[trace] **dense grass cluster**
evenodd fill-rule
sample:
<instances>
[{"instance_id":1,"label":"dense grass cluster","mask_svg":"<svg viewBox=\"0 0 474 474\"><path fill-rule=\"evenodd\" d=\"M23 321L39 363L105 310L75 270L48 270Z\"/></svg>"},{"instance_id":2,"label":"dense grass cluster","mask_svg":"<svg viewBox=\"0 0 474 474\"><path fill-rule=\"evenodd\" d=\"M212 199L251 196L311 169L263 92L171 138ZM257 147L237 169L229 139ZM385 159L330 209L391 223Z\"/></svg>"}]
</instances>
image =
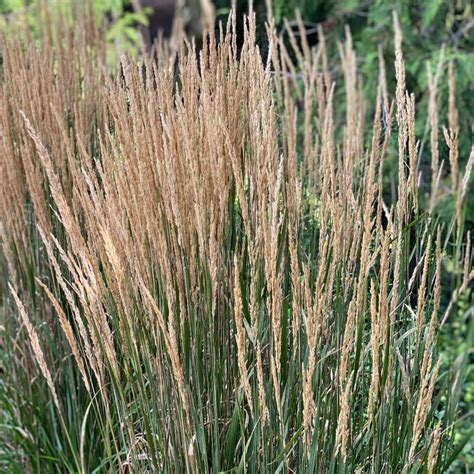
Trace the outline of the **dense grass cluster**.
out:
<instances>
[{"instance_id":1,"label":"dense grass cluster","mask_svg":"<svg viewBox=\"0 0 474 474\"><path fill-rule=\"evenodd\" d=\"M470 235L464 231L465 202L474 155L461 167L458 152L459 130L452 63L449 67L449 117L437 115L437 92L443 58L430 78L429 120L431 171L421 173L415 124L416 102L406 89L401 31L394 15L395 65L385 65L381 54L376 104L365 104L350 33L339 46L343 83L336 83L330 69L322 30L318 47L310 49L301 36L289 30L290 52L268 18L269 52L264 59L255 43L255 17L249 14L242 47L238 49L234 15L219 35L208 35L200 52L178 32L169 44L158 43L152 57L137 65L123 57L118 75L106 71L104 42L93 18L79 15L73 31L59 24L44 33L40 46L2 38L0 88L0 207L2 256L2 303L1 463L11 472L445 472L462 446L453 443L461 386L468 364L468 353L452 367L442 368L436 345L439 328L469 293L473 275ZM456 211L449 226L439 225L435 205L446 191L455 195ZM397 159L398 177L387 194L386 163ZM395 70L397 90L387 91L386 72ZM336 114L335 97L345 97L345 115ZM447 143L449 162L440 159L440 141ZM432 183L421 192L420 179Z\"/></svg>"}]
</instances>

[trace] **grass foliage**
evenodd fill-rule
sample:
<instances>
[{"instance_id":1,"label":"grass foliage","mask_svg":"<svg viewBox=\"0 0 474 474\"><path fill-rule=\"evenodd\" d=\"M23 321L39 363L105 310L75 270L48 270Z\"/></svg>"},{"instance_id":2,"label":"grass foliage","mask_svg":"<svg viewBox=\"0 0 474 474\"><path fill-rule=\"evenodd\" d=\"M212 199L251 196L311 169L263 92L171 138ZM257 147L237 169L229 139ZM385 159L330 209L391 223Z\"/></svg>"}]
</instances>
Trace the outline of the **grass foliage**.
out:
<instances>
[{"instance_id":1,"label":"grass foliage","mask_svg":"<svg viewBox=\"0 0 474 474\"><path fill-rule=\"evenodd\" d=\"M451 313L468 309L473 276L471 239L464 226L473 154L462 167L458 155L459 129L453 67L441 60L428 78L430 174L421 188L415 98L406 89L401 30L394 14L396 89L388 91L385 65L381 54L375 104L366 104L350 32L339 46L339 62L344 80L335 83L322 32L318 46L311 48L290 29L290 52L268 18L268 54L263 60L255 41L255 17L251 12L245 23L243 46L238 48L234 14L218 36L208 35L200 52L178 32L171 42L157 44L154 57L137 64L123 56L119 74L105 70L106 45L93 16L78 13L73 31L59 23L43 34L40 46L2 37L0 85L0 206L2 257L1 313L2 377L0 384L0 469L10 472L446 472L469 438L455 438L462 384L468 369L468 350L450 364L442 363L437 350L438 333ZM437 109L441 71L448 67L449 112L441 116ZM437 216L437 203L447 192L455 197L449 224ZM387 182L386 162L397 160L397 176ZM446 161L438 149L443 142L450 152ZM449 190L439 179L449 171Z\"/></svg>"}]
</instances>

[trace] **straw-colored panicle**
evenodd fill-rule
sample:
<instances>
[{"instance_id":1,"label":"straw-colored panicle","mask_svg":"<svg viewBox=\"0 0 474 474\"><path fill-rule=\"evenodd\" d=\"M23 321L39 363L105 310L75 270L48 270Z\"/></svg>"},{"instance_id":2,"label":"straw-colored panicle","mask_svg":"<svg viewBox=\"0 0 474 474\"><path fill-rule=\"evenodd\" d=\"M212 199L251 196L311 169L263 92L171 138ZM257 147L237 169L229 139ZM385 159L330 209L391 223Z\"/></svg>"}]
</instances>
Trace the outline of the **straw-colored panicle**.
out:
<instances>
[{"instance_id":1,"label":"straw-colored panicle","mask_svg":"<svg viewBox=\"0 0 474 474\"><path fill-rule=\"evenodd\" d=\"M448 119L449 129L456 134L460 133L459 132L459 113L457 109L456 100L456 77L454 65L454 61L450 59L448 66L448 88L449 92L448 101Z\"/></svg>"},{"instance_id":2,"label":"straw-colored panicle","mask_svg":"<svg viewBox=\"0 0 474 474\"><path fill-rule=\"evenodd\" d=\"M379 78L379 84L377 90L377 95L373 127L373 132L370 155L371 159L373 155L377 155L380 148L380 144L384 145L385 135L389 131L385 129L388 126L386 112L383 96L382 86Z\"/></svg>"},{"instance_id":3,"label":"straw-colored panicle","mask_svg":"<svg viewBox=\"0 0 474 474\"><path fill-rule=\"evenodd\" d=\"M413 426L413 434L409 452L408 459L412 461L416 453L416 449L422 433L424 429L426 419L430 409L435 385L438 378L440 366L439 360L431 372L427 372L421 381L420 388Z\"/></svg>"},{"instance_id":4,"label":"straw-colored panicle","mask_svg":"<svg viewBox=\"0 0 474 474\"><path fill-rule=\"evenodd\" d=\"M336 454L341 453L342 457L346 462L348 456L349 434L350 434L349 429L350 407L349 402L350 384L347 384L343 390L340 396L340 402L338 418L337 422L336 439Z\"/></svg>"},{"instance_id":5,"label":"straw-colored panicle","mask_svg":"<svg viewBox=\"0 0 474 474\"><path fill-rule=\"evenodd\" d=\"M438 313L440 304L441 288L441 232L438 230L436 242L436 250L435 254L436 264L434 288L434 297L432 314L424 343L423 357L420 370L420 384L418 396L418 401L414 417L412 442L410 446L409 459L412 460L416 452L417 445L424 427L430 409L435 385L437 381L440 365L439 359L433 369L433 348L435 332L438 322Z\"/></svg>"},{"instance_id":6,"label":"straw-colored panicle","mask_svg":"<svg viewBox=\"0 0 474 474\"><path fill-rule=\"evenodd\" d=\"M407 184L405 170L405 159L407 136L408 136L407 125L406 91L405 76L405 68L402 49L402 33L396 12L394 10L393 15L395 38L395 68L397 84L396 89L397 118L398 130L398 159L399 163L398 172L398 193L397 212L398 224L401 228L405 222L407 210Z\"/></svg>"},{"instance_id":7,"label":"straw-colored panicle","mask_svg":"<svg viewBox=\"0 0 474 474\"><path fill-rule=\"evenodd\" d=\"M349 355L351 348L353 340L353 334L355 326L356 318L356 312L355 308L356 304L356 300L354 298L350 303L348 309L347 317L344 330L344 335L341 352L341 356L339 364L339 383L341 387L345 385L347 379L348 373L348 363Z\"/></svg>"},{"instance_id":8,"label":"straw-colored panicle","mask_svg":"<svg viewBox=\"0 0 474 474\"><path fill-rule=\"evenodd\" d=\"M393 250L395 254L395 260L393 274L392 292L390 304L390 325L392 326L395 320L396 312L398 308L399 302L399 295L400 273L402 254L402 229L397 226L397 228L392 227L392 239L395 240L395 245Z\"/></svg>"},{"instance_id":9,"label":"straw-colored panicle","mask_svg":"<svg viewBox=\"0 0 474 474\"><path fill-rule=\"evenodd\" d=\"M406 362L404 360L398 347L396 353L399 364L401 375L401 385L403 393L407 402L411 404L412 398L410 387L410 380ZM391 369L391 366L388 368Z\"/></svg>"},{"instance_id":10,"label":"straw-colored panicle","mask_svg":"<svg viewBox=\"0 0 474 474\"><path fill-rule=\"evenodd\" d=\"M322 316L326 309L323 296L329 292L328 288L332 287L331 282L326 288L324 283L326 267L330 245L330 241L326 241L319 255L320 263L316 280L316 284L312 295L310 285L310 278L308 266L304 266L304 301L305 323L305 328L307 343L307 363L302 365L303 389L303 423L305 434L305 441L308 446L310 442L312 433L311 432L315 409L313 389L314 375L318 358L318 343L322 334Z\"/></svg>"},{"instance_id":11,"label":"straw-colored panicle","mask_svg":"<svg viewBox=\"0 0 474 474\"><path fill-rule=\"evenodd\" d=\"M335 171L334 142L333 102L335 85L333 83L326 101L326 106L324 114L321 155L320 164L321 162L321 186L320 215L321 231L322 235L326 234L328 224L332 221L331 216L335 210L332 204L335 193L336 182Z\"/></svg>"},{"instance_id":12,"label":"straw-colored panicle","mask_svg":"<svg viewBox=\"0 0 474 474\"><path fill-rule=\"evenodd\" d=\"M418 339L420 338L422 329L424 326L425 318L426 293L427 289L428 273L430 268L431 250L431 236L429 236L427 244L426 249L423 256L423 270L421 276L421 280L418 292L416 314L416 334Z\"/></svg>"},{"instance_id":13,"label":"straw-colored panicle","mask_svg":"<svg viewBox=\"0 0 474 474\"><path fill-rule=\"evenodd\" d=\"M92 269L86 267L85 271L81 276L81 280L79 288L81 292L79 296L90 327L90 331L97 331L98 343L98 347L104 348L100 350L101 354L97 356L98 360L102 359L108 366L114 374L118 374L118 363L112 330L109 324L107 310L102 301L102 294L101 283L96 278ZM106 368L99 366L99 371Z\"/></svg>"},{"instance_id":14,"label":"straw-colored panicle","mask_svg":"<svg viewBox=\"0 0 474 474\"><path fill-rule=\"evenodd\" d=\"M453 193L457 193L459 184L458 142L459 128L459 116L456 104L456 80L453 61L451 60L448 66L448 88L449 92L448 105L448 128L443 128L444 136L449 149L449 153L450 173Z\"/></svg>"},{"instance_id":15,"label":"straw-colored panicle","mask_svg":"<svg viewBox=\"0 0 474 474\"><path fill-rule=\"evenodd\" d=\"M339 412L337 424L336 439L336 452L341 452L344 459L346 459L348 454L349 422L349 398L351 386L350 380L349 361L349 357L353 344L355 327L357 314L356 309L356 298L350 302L346 320L339 364Z\"/></svg>"},{"instance_id":16,"label":"straw-colored panicle","mask_svg":"<svg viewBox=\"0 0 474 474\"><path fill-rule=\"evenodd\" d=\"M284 184L286 195L286 208L291 222L292 230L296 233L300 216L302 191L297 150L297 118L290 94L288 83L289 82L285 81L285 103L284 126L287 132L284 140L285 144L284 165Z\"/></svg>"},{"instance_id":17,"label":"straw-colored panicle","mask_svg":"<svg viewBox=\"0 0 474 474\"><path fill-rule=\"evenodd\" d=\"M332 84L331 75L329 65L329 61L326 44L326 40L322 25L321 23L318 23L317 28L318 37L321 51L323 76L323 81L324 85L323 89L326 97L326 101L327 101Z\"/></svg>"},{"instance_id":18,"label":"straw-colored panicle","mask_svg":"<svg viewBox=\"0 0 474 474\"><path fill-rule=\"evenodd\" d=\"M371 281L370 290L371 300L370 304L371 326L371 340L372 362L372 374L369 392L368 409L367 407L368 413L369 424L372 424L375 416L378 397L380 379L379 358L379 351L381 327L382 322L379 318L380 316L377 310L377 295L375 285L373 281Z\"/></svg>"},{"instance_id":19,"label":"straw-colored panicle","mask_svg":"<svg viewBox=\"0 0 474 474\"><path fill-rule=\"evenodd\" d=\"M37 362L51 392L53 399L53 401L58 411L61 412L61 409L58 396L56 390L51 373L46 361L36 330L31 323L27 313L17 293L11 284L9 284L9 288L17 307L23 323L25 325L34 355Z\"/></svg>"},{"instance_id":20,"label":"straw-colored panicle","mask_svg":"<svg viewBox=\"0 0 474 474\"><path fill-rule=\"evenodd\" d=\"M441 421L435 428L431 436L431 443L430 448L428 454L428 464L427 468L428 474L433 474L436 470L439 454L439 449L443 431L442 430L442 426Z\"/></svg>"},{"instance_id":21,"label":"straw-colored panicle","mask_svg":"<svg viewBox=\"0 0 474 474\"><path fill-rule=\"evenodd\" d=\"M407 111L408 139L409 170L408 179L412 202L413 203L414 211L417 212L419 207L418 202L418 145L416 140L415 131L416 122L415 119L415 98L414 94L410 94L406 99Z\"/></svg>"},{"instance_id":22,"label":"straw-colored panicle","mask_svg":"<svg viewBox=\"0 0 474 474\"><path fill-rule=\"evenodd\" d=\"M451 179L452 185L452 189L454 193L458 192L459 176L458 153L458 133L451 128L449 130L443 127L443 132L446 143L449 149L449 158Z\"/></svg>"},{"instance_id":23,"label":"straw-colored panicle","mask_svg":"<svg viewBox=\"0 0 474 474\"><path fill-rule=\"evenodd\" d=\"M421 370L423 375L430 366L430 361L432 349L432 346L435 340L435 332L439 322L438 314L441 300L441 274L442 260L441 237L441 230L438 229L436 242L435 261L435 274L433 294L433 306L430 321L427 332Z\"/></svg>"},{"instance_id":24,"label":"straw-colored panicle","mask_svg":"<svg viewBox=\"0 0 474 474\"><path fill-rule=\"evenodd\" d=\"M305 434L304 441L308 447L311 443L312 429L312 424L315 408L314 396L312 388L313 383L312 379L312 375L309 370L304 367L303 363L301 368L303 380L303 391L302 395L303 399L303 425ZM311 452L308 449L308 458Z\"/></svg>"},{"instance_id":25,"label":"straw-colored panicle","mask_svg":"<svg viewBox=\"0 0 474 474\"><path fill-rule=\"evenodd\" d=\"M321 49L319 48L314 51L305 53L305 64L308 64L307 69L303 77L305 83L304 96L304 138L303 153L304 161L308 167L315 168L314 164L317 159L317 154L315 148L316 144L313 130L314 124L314 114L318 72L320 65ZM301 35L305 39L304 43L306 43L306 36L302 31ZM313 177L309 174L308 179L312 178L317 179L317 176ZM299 27L301 31L303 27L300 22Z\"/></svg>"},{"instance_id":26,"label":"straw-colored panicle","mask_svg":"<svg viewBox=\"0 0 474 474\"><path fill-rule=\"evenodd\" d=\"M45 284L38 279L36 279L37 283L40 285L56 311L62 328L66 338L70 346L72 353L77 364L87 391L91 394L91 389L86 371L84 362L72 327L59 302Z\"/></svg>"},{"instance_id":27,"label":"straw-colored panicle","mask_svg":"<svg viewBox=\"0 0 474 474\"><path fill-rule=\"evenodd\" d=\"M116 248L107 230L103 227L102 232L102 238L104 243L105 251L111 266L111 275L110 284L121 313L120 324L120 329L122 333L123 340L130 340L134 350L138 350L134 326L131 317L130 310L132 304L127 291L127 284L125 280L125 272L123 264Z\"/></svg>"},{"instance_id":28,"label":"straw-colored panicle","mask_svg":"<svg viewBox=\"0 0 474 474\"><path fill-rule=\"evenodd\" d=\"M245 329L243 320L242 297L239 274L239 263L236 255L234 258L234 312L236 332L235 336L237 347L237 357L241 380L247 402L252 413L253 411L253 407L252 390L250 384L246 360L246 342Z\"/></svg>"},{"instance_id":29,"label":"straw-colored panicle","mask_svg":"<svg viewBox=\"0 0 474 474\"><path fill-rule=\"evenodd\" d=\"M385 204L383 200L383 169L385 157L391 135L392 121L392 113L394 104L390 105L388 97L386 71L385 61L383 55L383 51L380 45L378 51L379 72L376 111L373 125L380 128L378 144L372 139L372 149L376 146L380 146L380 155L378 168L377 201L376 229L379 242L383 240L382 233L382 215L385 211Z\"/></svg>"},{"instance_id":30,"label":"straw-colored panicle","mask_svg":"<svg viewBox=\"0 0 474 474\"><path fill-rule=\"evenodd\" d=\"M340 44L338 45L345 79L346 97L347 108L346 113L346 126L344 144L344 156L346 169L351 171L357 157L361 156L361 133L362 129L361 116L360 114L363 109L361 102L361 96L358 92L357 87L357 80L356 55L353 46L352 37L349 28L346 26L345 34L346 40L344 47Z\"/></svg>"},{"instance_id":31,"label":"straw-colored panicle","mask_svg":"<svg viewBox=\"0 0 474 474\"><path fill-rule=\"evenodd\" d=\"M169 324L167 325L164 318L153 297L144 284L140 288L145 299L145 303L152 312L156 316L159 328L160 328L171 363L173 376L176 382L179 395L185 412L188 418L188 424L190 415L188 398L185 386L184 372L180 360L177 343L176 336L172 322L174 318L172 314L169 315Z\"/></svg>"},{"instance_id":32,"label":"straw-colored panicle","mask_svg":"<svg viewBox=\"0 0 474 474\"><path fill-rule=\"evenodd\" d=\"M5 228L4 223L0 222L0 234L1 248L6 264L10 277L11 285L18 285L18 273L15 267L15 261L14 254L9 244L8 237L9 237Z\"/></svg>"},{"instance_id":33,"label":"straw-colored panicle","mask_svg":"<svg viewBox=\"0 0 474 474\"><path fill-rule=\"evenodd\" d=\"M380 330L382 335L383 345L385 348L389 342L389 336L392 330L390 326L389 313L389 305L388 292L389 288L388 284L389 280L390 264L390 242L391 236L389 231L387 231L384 236L381 252L380 263L380 274L381 276L379 294L379 306Z\"/></svg>"},{"instance_id":34,"label":"straw-colored panicle","mask_svg":"<svg viewBox=\"0 0 474 474\"><path fill-rule=\"evenodd\" d=\"M79 308L75 300L73 292L80 293L76 283L71 287L64 278L59 263L56 258L50 240L55 241L57 249L61 257L74 277L75 282L79 282L76 269L71 260L67 257L57 241L53 238L49 239L38 223L38 231L40 235L48 257L56 278L61 289L64 293L66 300L73 315L75 323L78 329L87 359L95 375L100 386L102 386L103 380L100 367L102 359L96 334L93 326L86 328Z\"/></svg>"},{"instance_id":35,"label":"straw-colored panicle","mask_svg":"<svg viewBox=\"0 0 474 474\"><path fill-rule=\"evenodd\" d=\"M283 160L281 160L273 183L273 187L271 194L269 221L265 227L266 233L264 238L266 242L265 246L266 260L266 277L270 292L270 305L273 341L273 351L271 357L271 370L276 401L279 414L282 422L281 415L280 377L281 367L281 342L282 334L281 330L282 314L282 298L281 277L278 260L278 238L282 222L279 213L279 199L283 176Z\"/></svg>"},{"instance_id":36,"label":"straw-colored panicle","mask_svg":"<svg viewBox=\"0 0 474 474\"><path fill-rule=\"evenodd\" d=\"M263 366L262 355L262 351L260 342L257 338L256 346L257 362L257 380L258 384L259 406L260 408L262 425L264 426L268 423L269 417L269 413L267 403L267 399L265 391L264 380Z\"/></svg>"},{"instance_id":37,"label":"straw-colored panicle","mask_svg":"<svg viewBox=\"0 0 474 474\"><path fill-rule=\"evenodd\" d=\"M0 160L0 173L2 185L0 189L0 209L4 231L8 230L20 248L26 249L28 245L25 229L27 224L27 212L23 204L28 190L39 221L49 222L45 210L46 206L41 192L41 176L34 164L33 153L34 145L29 141L20 144L15 138L14 123L11 118L11 108L9 104L10 92L7 87L1 87L0 92L0 125L1 129L0 142L0 156L9 157L9 159ZM3 68L8 68L9 57L11 52L8 47L4 47ZM2 245L4 249L4 254L11 262L10 255L11 251L6 244L7 239L2 239ZM9 264L13 277L14 265ZM21 87L21 83L17 85Z\"/></svg>"},{"instance_id":38,"label":"straw-colored panicle","mask_svg":"<svg viewBox=\"0 0 474 474\"><path fill-rule=\"evenodd\" d=\"M293 294L292 309L292 332L293 342L295 349L299 348L299 337L301 321L302 302L301 287L301 277L299 267L299 260L297 252L297 237L293 229L289 229L289 234L288 234L290 258L291 274L291 282Z\"/></svg>"},{"instance_id":39,"label":"straw-colored panicle","mask_svg":"<svg viewBox=\"0 0 474 474\"><path fill-rule=\"evenodd\" d=\"M393 223L389 228L390 241L393 242L391 247L390 256L394 260L392 276L393 274L391 297L389 307L388 330L393 336L397 314L399 307L400 271L402 263L402 229L400 228L396 229ZM389 365L388 367L384 393L385 399L389 399L391 396L393 381L392 371L393 363L393 358L389 358Z\"/></svg>"},{"instance_id":40,"label":"straw-colored panicle","mask_svg":"<svg viewBox=\"0 0 474 474\"><path fill-rule=\"evenodd\" d=\"M215 8L211 0L199 0L201 9L201 20L203 31L209 31L214 28L215 20Z\"/></svg>"},{"instance_id":41,"label":"straw-colored panicle","mask_svg":"<svg viewBox=\"0 0 474 474\"><path fill-rule=\"evenodd\" d=\"M211 214L210 231L208 247L209 247L209 264L212 296L211 305L211 314L214 314L217 308L219 289L219 284L218 275L221 264L221 259L218 244L219 246L220 237L218 228L219 224L218 220L220 216L216 215L218 211L211 207ZM182 298L184 298L184 291L181 291ZM184 280L180 277L180 281Z\"/></svg>"},{"instance_id":42,"label":"straw-colored panicle","mask_svg":"<svg viewBox=\"0 0 474 474\"><path fill-rule=\"evenodd\" d=\"M431 133L430 137L431 159L432 187L431 192L430 211L432 211L437 201L437 195L440 179L439 146L439 135L438 112L437 99L438 101L438 85L444 62L444 45L440 52L439 59L434 78L431 68L431 64L429 61L427 64L428 89L429 93L428 106L428 116Z\"/></svg>"},{"instance_id":43,"label":"straw-colored panicle","mask_svg":"<svg viewBox=\"0 0 474 474\"><path fill-rule=\"evenodd\" d=\"M57 206L63 224L74 246L83 259L86 266L90 266L90 260L86 243L85 243L78 226L64 196L60 182L54 168L50 155L30 121L22 111L21 115L23 119L29 135L34 142L37 149L38 155L49 179L51 192Z\"/></svg>"},{"instance_id":44,"label":"straw-colored panicle","mask_svg":"<svg viewBox=\"0 0 474 474\"><path fill-rule=\"evenodd\" d=\"M378 83L381 93L381 97L382 103L388 113L389 105L388 93L387 84L386 66L383 52L384 53L382 45L379 45L378 50L378 56L379 72Z\"/></svg>"},{"instance_id":45,"label":"straw-colored panicle","mask_svg":"<svg viewBox=\"0 0 474 474\"><path fill-rule=\"evenodd\" d=\"M284 18L284 25L293 51L296 57L297 64L300 64L304 68L306 68L305 58L304 53L299 46L295 36L295 33L289 23L288 19ZM281 47L281 54L285 55L284 67L291 67L292 71L296 72L291 62L288 62L289 58L287 54L286 48ZM288 84L288 80L284 80L284 84Z\"/></svg>"},{"instance_id":46,"label":"straw-colored panicle","mask_svg":"<svg viewBox=\"0 0 474 474\"><path fill-rule=\"evenodd\" d=\"M260 247L257 239L250 251L250 260L252 269L250 287L250 302L249 306L253 340L256 357L257 380L259 404L259 409L263 427L268 421L269 415L264 383L263 358L259 332L259 320L260 296L257 289L258 279L258 266Z\"/></svg>"}]
</instances>

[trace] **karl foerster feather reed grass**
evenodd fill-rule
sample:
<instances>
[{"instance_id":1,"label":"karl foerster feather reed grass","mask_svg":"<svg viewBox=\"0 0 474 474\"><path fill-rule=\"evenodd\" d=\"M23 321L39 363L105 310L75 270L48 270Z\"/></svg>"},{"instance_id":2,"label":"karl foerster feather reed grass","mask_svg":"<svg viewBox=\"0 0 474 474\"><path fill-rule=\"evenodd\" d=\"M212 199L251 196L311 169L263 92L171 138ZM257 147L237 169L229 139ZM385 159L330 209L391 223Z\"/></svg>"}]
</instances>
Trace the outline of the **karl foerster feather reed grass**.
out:
<instances>
[{"instance_id":1,"label":"karl foerster feather reed grass","mask_svg":"<svg viewBox=\"0 0 474 474\"><path fill-rule=\"evenodd\" d=\"M466 369L466 358L456 368L444 367L437 354L438 329L466 294L473 277L470 237L462 228L473 155L465 163L457 153L458 130L453 63L449 64L449 116L437 112L438 83L443 80L443 58L430 80L429 95L433 189L427 196L419 192L420 159L414 123L417 104L406 89L401 31L395 16L395 65L381 63L376 105L364 103L350 31L339 48L343 83L335 81L322 32L315 50L291 37L291 55L268 18L269 59L264 63L255 41L255 17L246 19L243 47L237 52L234 14L225 32L207 35L200 53L186 39L156 46L156 56L137 66L123 57L117 76L103 70L103 46L94 22L83 18L85 32L58 30L44 37L40 47L2 39L0 168L2 269L10 285L2 287L2 333L4 376L1 398L3 457L13 471L64 472L443 472L452 459L459 393L456 388ZM437 144L444 135L448 149L453 193L457 196L456 213L449 226L439 226L436 213L441 168L447 169ZM393 202L384 201L384 164L398 158L398 194ZM449 259L459 277L446 282L442 274ZM335 95L346 98L345 117L336 114ZM397 90L387 92L387 71L396 73ZM93 49L84 41L94 37Z\"/></svg>"}]
</instances>

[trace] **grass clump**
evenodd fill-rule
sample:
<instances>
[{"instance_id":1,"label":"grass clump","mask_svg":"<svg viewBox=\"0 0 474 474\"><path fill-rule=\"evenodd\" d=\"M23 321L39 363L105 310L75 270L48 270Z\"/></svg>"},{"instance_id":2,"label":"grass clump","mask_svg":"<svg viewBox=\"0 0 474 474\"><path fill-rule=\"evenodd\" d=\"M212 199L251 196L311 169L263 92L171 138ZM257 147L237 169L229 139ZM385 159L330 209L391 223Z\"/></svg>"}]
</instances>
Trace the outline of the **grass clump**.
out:
<instances>
[{"instance_id":1,"label":"grass clump","mask_svg":"<svg viewBox=\"0 0 474 474\"><path fill-rule=\"evenodd\" d=\"M330 70L323 35L315 49L293 38L290 53L268 19L268 56L264 61L255 42L255 17L250 11L241 48L236 47L235 14L217 37L211 32L199 53L183 36L155 46L155 56L136 64L123 57L119 75L105 71L103 40L93 17L81 16L82 29L45 35L40 47L3 39L0 91L1 140L0 145L2 270L9 284L2 286L3 379L0 400L3 445L0 460L12 472L445 472L467 440L454 441L461 383L468 369L468 353L446 368L436 351L439 328L469 295L473 273L470 235L463 230L473 154L464 170L459 165L455 94L447 121L437 113L438 72L430 78L429 128L432 169L429 193L420 192L418 139L415 132L416 102L406 89L401 32L394 15L396 91L387 91L386 68L381 55L374 117L368 119L349 30L339 51L344 83L336 83ZM444 191L439 178L447 167L453 175L450 192L456 196L456 210L449 225L440 225L435 209ZM385 199L384 163L399 160L393 200ZM436 151L443 137L449 149L449 163ZM336 114L335 97L345 97L345 114Z\"/></svg>"}]
</instances>

